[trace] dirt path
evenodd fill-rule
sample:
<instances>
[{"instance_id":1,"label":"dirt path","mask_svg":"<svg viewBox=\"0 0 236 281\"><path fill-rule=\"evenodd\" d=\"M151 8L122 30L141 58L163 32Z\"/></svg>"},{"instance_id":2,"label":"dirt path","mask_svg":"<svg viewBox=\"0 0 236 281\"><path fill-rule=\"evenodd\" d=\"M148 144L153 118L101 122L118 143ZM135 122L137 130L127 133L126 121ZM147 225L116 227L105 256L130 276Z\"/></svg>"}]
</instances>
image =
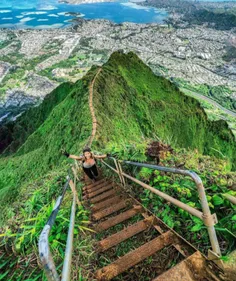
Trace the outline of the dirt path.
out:
<instances>
[{"instance_id":1,"label":"dirt path","mask_svg":"<svg viewBox=\"0 0 236 281\"><path fill-rule=\"evenodd\" d=\"M94 84L99 74L102 70L100 67L94 78L89 88L89 105L90 111L92 118L92 132L87 143L87 146L90 147L92 147L91 146L96 134L97 124L97 120L95 115L95 111L93 105L93 96Z\"/></svg>"}]
</instances>

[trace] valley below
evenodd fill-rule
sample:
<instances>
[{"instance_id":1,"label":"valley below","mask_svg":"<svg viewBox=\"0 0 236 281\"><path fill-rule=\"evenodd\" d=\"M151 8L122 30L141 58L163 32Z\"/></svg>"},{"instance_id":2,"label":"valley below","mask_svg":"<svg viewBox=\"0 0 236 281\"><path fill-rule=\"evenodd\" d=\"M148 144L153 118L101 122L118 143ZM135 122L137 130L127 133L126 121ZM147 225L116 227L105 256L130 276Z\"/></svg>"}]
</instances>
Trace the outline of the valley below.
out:
<instances>
[{"instance_id":1,"label":"valley below","mask_svg":"<svg viewBox=\"0 0 236 281\"><path fill-rule=\"evenodd\" d=\"M154 23L150 24L142 24L128 23L116 24L106 20L90 20L76 19L75 26L64 29L36 30L16 30L0 29L0 100L0 115L1 121L7 121L22 112L29 105L36 104L61 83L69 81L74 82L83 77L92 65L101 65L108 60L111 53L117 50L134 51L156 74L167 78L183 90L197 92L214 100L223 107L232 111L236 111L236 65L235 58L230 58L230 54L236 47L236 39L231 29L222 31L203 26L196 26L181 28L175 28L171 25ZM217 115L212 109L208 116L215 120L222 118L227 119L231 128L234 129L234 123L231 116L222 111L217 110ZM14 113L11 108L15 108ZM18 111L14 106L17 105Z\"/></svg>"}]
</instances>

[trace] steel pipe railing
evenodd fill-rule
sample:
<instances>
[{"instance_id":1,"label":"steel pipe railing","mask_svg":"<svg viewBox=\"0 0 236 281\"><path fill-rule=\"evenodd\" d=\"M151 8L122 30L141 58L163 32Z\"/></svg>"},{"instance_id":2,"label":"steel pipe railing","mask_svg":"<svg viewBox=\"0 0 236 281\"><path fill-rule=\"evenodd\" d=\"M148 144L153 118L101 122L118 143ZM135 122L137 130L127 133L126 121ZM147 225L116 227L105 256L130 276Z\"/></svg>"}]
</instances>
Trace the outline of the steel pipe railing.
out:
<instances>
[{"instance_id":1,"label":"steel pipe railing","mask_svg":"<svg viewBox=\"0 0 236 281\"><path fill-rule=\"evenodd\" d=\"M202 208L202 212L164 193L148 185L125 173L121 171L115 169L104 161L102 161L105 165L111 169L119 175L123 175L124 177L129 179L143 187L147 189L161 197L167 201L188 212L193 215L201 219L204 223L208 231L208 233L213 252L219 256L221 255L220 249L214 226L217 222L216 214L213 215L211 214L206 195L204 187L201 179L196 173L192 171L166 167L129 161L119 161L119 163L124 163L130 165L148 168L166 172L178 174L191 177L195 183L199 195L200 201ZM112 161L117 161L115 158L111 157Z\"/></svg>"},{"instance_id":2,"label":"steel pipe railing","mask_svg":"<svg viewBox=\"0 0 236 281\"><path fill-rule=\"evenodd\" d=\"M73 248L73 239L75 220L76 203L77 199L77 194L75 189L76 183L76 178L77 176L75 172L74 177L74 183L68 175L67 181L63 189L62 195L58 197L57 201L49 218L40 235L39 240L38 246L39 252L39 256L46 276L48 281L71 281L71 267ZM61 280L57 272L56 267L51 254L49 244L49 237L50 231L54 223L62 202L67 189L70 184L74 185L71 188L73 193L73 197L70 218L69 227L65 252L65 256L63 264L62 275Z\"/></svg>"},{"instance_id":3,"label":"steel pipe railing","mask_svg":"<svg viewBox=\"0 0 236 281\"><path fill-rule=\"evenodd\" d=\"M56 267L51 254L49 244L49 234L54 223L59 210L65 194L69 184L70 179L68 175L66 184L64 186L62 194L58 197L52 212L49 218L40 235L38 244L39 256L46 276L49 281L59 281L60 279L56 269Z\"/></svg>"},{"instance_id":4,"label":"steel pipe railing","mask_svg":"<svg viewBox=\"0 0 236 281\"><path fill-rule=\"evenodd\" d=\"M236 205L236 197L233 196L229 194L226 193L222 195L229 201L235 205Z\"/></svg>"},{"instance_id":5,"label":"steel pipe railing","mask_svg":"<svg viewBox=\"0 0 236 281\"><path fill-rule=\"evenodd\" d=\"M61 281L70 281L71 267L72 256L73 248L73 240L74 228L75 220L76 202L76 193L74 193L73 196L73 201L71 211L70 222L67 239L65 255L63 266L62 277Z\"/></svg>"}]
</instances>

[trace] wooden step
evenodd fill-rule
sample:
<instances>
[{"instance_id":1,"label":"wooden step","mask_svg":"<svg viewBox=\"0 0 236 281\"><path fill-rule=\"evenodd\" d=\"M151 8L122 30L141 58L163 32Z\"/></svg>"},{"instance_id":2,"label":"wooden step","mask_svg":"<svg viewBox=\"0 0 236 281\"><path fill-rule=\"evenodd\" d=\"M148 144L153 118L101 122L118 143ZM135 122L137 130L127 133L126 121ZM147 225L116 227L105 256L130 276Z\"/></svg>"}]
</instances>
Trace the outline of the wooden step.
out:
<instances>
[{"instance_id":1,"label":"wooden step","mask_svg":"<svg viewBox=\"0 0 236 281\"><path fill-rule=\"evenodd\" d=\"M96 193L94 194L98 193L98 191L103 189L108 186L114 186L114 184L110 182L111 183L105 183L101 185L98 185L96 188L91 190L92 191L86 191L88 190L83 191L83 194L86 195L90 195L94 193Z\"/></svg>"},{"instance_id":2,"label":"wooden step","mask_svg":"<svg viewBox=\"0 0 236 281\"><path fill-rule=\"evenodd\" d=\"M93 204L97 203L99 202L105 199L105 198L109 198L109 197L117 195L118 191L114 189L112 189L102 194L97 196L90 199L88 200Z\"/></svg>"},{"instance_id":3,"label":"wooden step","mask_svg":"<svg viewBox=\"0 0 236 281\"><path fill-rule=\"evenodd\" d=\"M120 243L137 234L145 230L151 226L153 224L154 218L155 217L151 216L143 220L139 221L134 224L129 226L118 232L102 240L97 243L97 251L99 252L103 252L108 249Z\"/></svg>"},{"instance_id":4,"label":"wooden step","mask_svg":"<svg viewBox=\"0 0 236 281\"><path fill-rule=\"evenodd\" d=\"M83 188L83 192L89 193L95 191L104 186L112 183L112 181L105 181L95 186L90 188L85 188L87 187Z\"/></svg>"},{"instance_id":5,"label":"wooden step","mask_svg":"<svg viewBox=\"0 0 236 281\"><path fill-rule=\"evenodd\" d=\"M100 223L95 226L94 229L97 232L101 232L110 228L116 225L129 219L137 214L142 212L144 211L141 205L134 205L133 208L126 211L118 215L108 219L107 220Z\"/></svg>"},{"instance_id":6,"label":"wooden step","mask_svg":"<svg viewBox=\"0 0 236 281\"><path fill-rule=\"evenodd\" d=\"M123 209L129 205L131 201L130 199L125 199L127 200L123 200L114 205L102 210L97 212L92 215L93 220L97 221L118 211L122 209Z\"/></svg>"},{"instance_id":7,"label":"wooden step","mask_svg":"<svg viewBox=\"0 0 236 281\"><path fill-rule=\"evenodd\" d=\"M168 280L181 281L195 281L202 280L204 276L204 260L200 252L196 252L175 266L159 276L156 278L152 280L155 281L164 281Z\"/></svg>"},{"instance_id":8,"label":"wooden step","mask_svg":"<svg viewBox=\"0 0 236 281\"><path fill-rule=\"evenodd\" d=\"M107 181L107 179L105 178L98 180L92 183L89 183L84 186L83 189L92 188L92 187L102 183L103 182Z\"/></svg>"},{"instance_id":9,"label":"wooden step","mask_svg":"<svg viewBox=\"0 0 236 281\"><path fill-rule=\"evenodd\" d=\"M98 190L87 194L83 197L87 198L91 198L96 196L106 191L111 189L113 186L113 184L109 184L106 186L104 186Z\"/></svg>"},{"instance_id":10,"label":"wooden step","mask_svg":"<svg viewBox=\"0 0 236 281\"><path fill-rule=\"evenodd\" d=\"M113 204L117 203L117 202L121 201L122 197L123 199L122 195L119 195L115 196L111 198L107 199L104 201L102 201L96 204L92 207L92 211L94 212L110 206Z\"/></svg>"},{"instance_id":11,"label":"wooden step","mask_svg":"<svg viewBox=\"0 0 236 281\"><path fill-rule=\"evenodd\" d=\"M84 188L91 188L96 186L97 185L102 183L103 182L107 181L107 179L105 178L102 179L97 181L91 184L85 186L87 187Z\"/></svg>"},{"instance_id":12,"label":"wooden step","mask_svg":"<svg viewBox=\"0 0 236 281\"><path fill-rule=\"evenodd\" d=\"M170 231L169 231L152 240L138 248L128 253L114 262L107 266L103 267L103 268L98 270L95 274L97 280L104 281L110 280L120 274L137 264L148 257L151 256L156 253L156 252L173 243L175 235Z\"/></svg>"}]
</instances>

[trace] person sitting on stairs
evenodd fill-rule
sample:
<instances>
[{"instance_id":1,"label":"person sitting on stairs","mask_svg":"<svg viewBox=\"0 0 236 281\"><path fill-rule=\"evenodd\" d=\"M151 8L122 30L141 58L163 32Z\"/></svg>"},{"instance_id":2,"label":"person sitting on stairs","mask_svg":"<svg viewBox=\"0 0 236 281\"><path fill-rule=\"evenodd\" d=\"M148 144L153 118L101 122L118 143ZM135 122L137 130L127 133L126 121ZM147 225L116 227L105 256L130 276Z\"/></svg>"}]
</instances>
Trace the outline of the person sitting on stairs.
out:
<instances>
[{"instance_id":1,"label":"person sitting on stairs","mask_svg":"<svg viewBox=\"0 0 236 281\"><path fill-rule=\"evenodd\" d=\"M98 177L98 171L96 163L96 159L103 159L107 157L110 157L110 154L98 155L96 155L92 153L90 148L89 147L85 147L83 151L83 155L79 156L68 154L70 153L66 152L63 153L66 157L80 161L82 161L82 166L84 171L89 178L94 182L95 182L97 177Z\"/></svg>"}]
</instances>

